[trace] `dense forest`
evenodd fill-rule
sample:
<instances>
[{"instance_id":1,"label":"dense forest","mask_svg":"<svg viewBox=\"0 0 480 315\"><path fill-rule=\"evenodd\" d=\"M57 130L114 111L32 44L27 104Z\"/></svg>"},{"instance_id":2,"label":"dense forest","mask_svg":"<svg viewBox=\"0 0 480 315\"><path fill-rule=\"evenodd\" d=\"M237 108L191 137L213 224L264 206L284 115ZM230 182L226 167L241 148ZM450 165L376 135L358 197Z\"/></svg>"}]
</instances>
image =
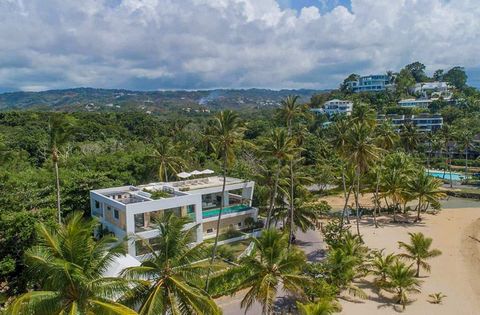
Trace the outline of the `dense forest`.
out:
<instances>
[{"instance_id":1,"label":"dense forest","mask_svg":"<svg viewBox=\"0 0 480 315\"><path fill-rule=\"evenodd\" d=\"M65 218L78 211L89 217L89 190L97 188L165 180L164 173L173 179L178 171L210 168L222 174L222 150L212 139L219 117L226 113L212 107L211 112L199 115L183 112L146 113L138 110L115 112L58 112L34 110L7 110L0 113L0 275L0 303L39 285L26 271L24 253L37 242L36 224L42 222L47 226L58 228L55 164L58 164L61 208L61 216ZM416 174L421 167L433 166L447 168L480 165L477 161L468 161L469 156L476 156L476 137L480 132L480 92L463 84L454 85L455 104L439 101L425 111L438 112L444 116L445 126L435 134L425 134L407 126L397 134L388 122L377 124L375 114L398 112L397 100L409 93L405 90L353 94L343 89L314 95L305 104L295 97L285 97L279 106L226 112L238 121L237 143L231 149L231 163L226 171L229 175L256 180L254 203L265 217L275 216L277 220L289 220L289 211L303 209L304 215L294 219L296 226L307 229L313 224L310 206L315 194L323 194L327 184L347 187L356 197L364 189L373 189L388 194L388 165L398 163L405 167L405 175ZM319 106L333 97L354 100L353 117L333 117L331 125L324 125L328 117L311 113L308 109ZM422 82L434 79L418 74L418 69L406 66L395 78L400 82ZM283 137L290 149L281 153L274 143ZM372 156L352 155L355 150L362 152L366 147ZM346 283L335 283L332 275L332 281L325 290L333 290L330 286L344 287ZM371 165L373 160L382 161L383 169L377 169ZM398 201L393 211L403 211L400 199ZM415 183L405 177L398 180L410 183L415 191ZM427 205L419 201L418 214ZM316 183L316 193L306 189ZM328 207L321 207L321 214L328 212ZM402 109L401 111L420 111L416 109ZM309 273L318 273L314 266ZM363 143L364 149L356 146Z\"/></svg>"}]
</instances>

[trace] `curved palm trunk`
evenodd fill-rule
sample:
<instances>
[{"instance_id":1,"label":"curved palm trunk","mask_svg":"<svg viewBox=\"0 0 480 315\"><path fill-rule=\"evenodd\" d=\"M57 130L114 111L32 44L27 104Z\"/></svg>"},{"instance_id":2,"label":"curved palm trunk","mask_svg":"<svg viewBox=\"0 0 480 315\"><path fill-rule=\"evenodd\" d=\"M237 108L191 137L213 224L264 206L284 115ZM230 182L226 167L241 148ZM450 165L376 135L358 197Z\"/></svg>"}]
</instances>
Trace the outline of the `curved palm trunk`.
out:
<instances>
[{"instance_id":1,"label":"curved palm trunk","mask_svg":"<svg viewBox=\"0 0 480 315\"><path fill-rule=\"evenodd\" d=\"M393 199L393 222L397 222L396 215L396 214L398 207L398 202L396 201L396 197L394 201Z\"/></svg>"},{"instance_id":2,"label":"curved palm trunk","mask_svg":"<svg viewBox=\"0 0 480 315\"><path fill-rule=\"evenodd\" d=\"M294 220L294 189L293 168L293 157L290 162L290 214L290 226L289 239L288 246L289 248L291 244L293 239L294 225L293 218ZM290 119L287 123L288 129L288 135L291 136L292 134L292 130L291 121Z\"/></svg>"},{"instance_id":3,"label":"curved palm trunk","mask_svg":"<svg viewBox=\"0 0 480 315\"><path fill-rule=\"evenodd\" d=\"M350 194L351 194L352 187L351 185L347 194L346 184L345 171L345 170L346 169L342 168L342 183L344 194L345 201L342 213L341 223L341 227L343 227L344 223L345 216L346 210L347 207ZM347 223L351 223L349 221L349 217L347 217Z\"/></svg>"},{"instance_id":4,"label":"curved palm trunk","mask_svg":"<svg viewBox=\"0 0 480 315\"><path fill-rule=\"evenodd\" d=\"M421 260L419 259L418 258L416 263L417 265L416 273L415 277L417 277L418 279L419 275L420 269Z\"/></svg>"},{"instance_id":5,"label":"curved palm trunk","mask_svg":"<svg viewBox=\"0 0 480 315\"><path fill-rule=\"evenodd\" d=\"M227 158L226 153L224 153L223 160L223 176L222 193L221 204L216 225L216 233L215 240L209 265L206 279L206 283L205 290L208 294L210 276L211 272L211 268L213 264L215 258L218 245L219 234L221 217L225 204L225 198L226 182L227 162Z\"/></svg>"},{"instance_id":6,"label":"curved palm trunk","mask_svg":"<svg viewBox=\"0 0 480 315\"><path fill-rule=\"evenodd\" d=\"M465 149L465 177L467 177L468 171L468 149L469 148Z\"/></svg>"},{"instance_id":7,"label":"curved palm trunk","mask_svg":"<svg viewBox=\"0 0 480 315\"><path fill-rule=\"evenodd\" d=\"M374 224L376 228L378 228L377 215L377 208L381 207L380 206L380 200L378 196L380 180L379 178L379 174L377 174L377 178L375 196L375 204L373 214Z\"/></svg>"},{"instance_id":8,"label":"curved palm trunk","mask_svg":"<svg viewBox=\"0 0 480 315\"><path fill-rule=\"evenodd\" d=\"M293 166L293 158L290 164L290 178L291 182L290 189L290 224L289 243L289 248L293 240L294 230L294 185Z\"/></svg>"},{"instance_id":9,"label":"curved palm trunk","mask_svg":"<svg viewBox=\"0 0 480 315\"><path fill-rule=\"evenodd\" d=\"M450 182L450 188L453 188L452 170L451 165L452 155L450 152L449 157L449 166Z\"/></svg>"},{"instance_id":10,"label":"curved palm trunk","mask_svg":"<svg viewBox=\"0 0 480 315\"><path fill-rule=\"evenodd\" d=\"M60 184L59 173L58 162L55 158L54 162L54 166L56 179L56 192L57 206L58 222L60 225L62 221L61 218L61 208L60 189Z\"/></svg>"},{"instance_id":11,"label":"curved palm trunk","mask_svg":"<svg viewBox=\"0 0 480 315\"><path fill-rule=\"evenodd\" d=\"M347 224L350 224L350 220L349 215L346 215L347 208L349 199L353 188L353 185L351 185L347 194L345 198L345 201L342 213L341 226L342 228L344 224L344 221L345 215L347 220L346 219Z\"/></svg>"},{"instance_id":12,"label":"curved palm trunk","mask_svg":"<svg viewBox=\"0 0 480 315\"><path fill-rule=\"evenodd\" d=\"M422 201L421 203L422 199L423 198L419 197L419 200L417 208L417 219L416 217L415 222L421 221L421 217Z\"/></svg>"},{"instance_id":13,"label":"curved palm trunk","mask_svg":"<svg viewBox=\"0 0 480 315\"><path fill-rule=\"evenodd\" d=\"M357 181L355 198L356 216L356 227L358 236L361 237L360 233L359 224L360 219L359 212L359 206L360 180L360 172L358 169L357 171L356 177Z\"/></svg>"},{"instance_id":14,"label":"curved palm trunk","mask_svg":"<svg viewBox=\"0 0 480 315\"><path fill-rule=\"evenodd\" d=\"M280 169L281 168L279 168L276 173L276 175L274 185L274 189L270 202L269 209L267 217L266 224L267 229L270 228L271 219L273 211L275 205L276 195L277 197L278 184Z\"/></svg>"},{"instance_id":15,"label":"curved palm trunk","mask_svg":"<svg viewBox=\"0 0 480 315\"><path fill-rule=\"evenodd\" d=\"M168 182L168 177L167 170L166 166L164 170L165 181Z\"/></svg>"}]
</instances>

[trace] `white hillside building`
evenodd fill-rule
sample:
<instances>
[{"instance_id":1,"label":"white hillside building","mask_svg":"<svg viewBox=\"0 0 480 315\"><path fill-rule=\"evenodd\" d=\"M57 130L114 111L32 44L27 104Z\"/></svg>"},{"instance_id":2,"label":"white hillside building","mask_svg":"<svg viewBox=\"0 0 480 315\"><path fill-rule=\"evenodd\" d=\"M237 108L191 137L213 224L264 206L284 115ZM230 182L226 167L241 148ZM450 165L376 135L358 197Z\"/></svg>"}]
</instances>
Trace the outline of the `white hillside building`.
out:
<instances>
[{"instance_id":1,"label":"white hillside building","mask_svg":"<svg viewBox=\"0 0 480 315\"><path fill-rule=\"evenodd\" d=\"M449 91L449 87L447 83L448 82L436 81L434 82L430 82L416 83L414 87L412 88L412 92L416 94L416 93L420 93L420 94L428 91L431 92L445 92Z\"/></svg>"},{"instance_id":2,"label":"white hillside building","mask_svg":"<svg viewBox=\"0 0 480 315\"><path fill-rule=\"evenodd\" d=\"M154 224L155 218L168 213L173 213L178 216L189 216L192 220L188 227L198 225L196 234L192 242L200 243L205 239L214 237L216 233L216 223L222 198L225 200L225 207L222 213L220 228L221 233L231 229L243 229L245 225L245 219L251 217L256 221L259 210L251 206L254 187L254 182L235 178L226 177L226 193L222 196L223 177L218 176L173 182L155 183L137 186L126 186L94 190L90 191L91 205L91 214L100 220L102 227L115 234L117 238L122 239L128 236L128 254L139 259L146 253L142 242L134 239L141 238L151 242L159 233Z\"/></svg>"},{"instance_id":3,"label":"white hillside building","mask_svg":"<svg viewBox=\"0 0 480 315\"><path fill-rule=\"evenodd\" d=\"M351 115L351 114L353 107L353 103L350 101L335 99L334 99L324 103L323 108L313 109L311 110L314 112L327 114L328 116L332 116L336 114Z\"/></svg>"}]
</instances>

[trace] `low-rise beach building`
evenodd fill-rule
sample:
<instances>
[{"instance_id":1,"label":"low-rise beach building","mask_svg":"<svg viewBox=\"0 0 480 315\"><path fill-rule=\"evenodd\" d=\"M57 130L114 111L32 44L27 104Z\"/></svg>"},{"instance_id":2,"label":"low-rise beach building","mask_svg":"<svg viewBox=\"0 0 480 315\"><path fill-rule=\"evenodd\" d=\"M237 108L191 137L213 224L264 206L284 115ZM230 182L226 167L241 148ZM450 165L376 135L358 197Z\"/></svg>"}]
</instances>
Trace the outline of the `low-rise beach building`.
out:
<instances>
[{"instance_id":1,"label":"low-rise beach building","mask_svg":"<svg viewBox=\"0 0 480 315\"><path fill-rule=\"evenodd\" d=\"M225 204L220 224L220 234L232 229L239 230L245 229L247 217L257 221L258 208L252 207L254 182L237 178L227 177L225 184L225 194L222 196L223 176L210 176L210 177L172 182L161 182L135 186L123 186L94 190L90 191L91 207L91 215L98 218L103 228L114 234L119 239L128 238L128 254L139 259L147 252L142 243L146 241L153 244L159 232L155 224L155 219L169 213L183 217L188 216L191 220L187 227L197 227L192 243L200 243L204 240L216 236L216 223L223 198Z\"/></svg>"}]
</instances>

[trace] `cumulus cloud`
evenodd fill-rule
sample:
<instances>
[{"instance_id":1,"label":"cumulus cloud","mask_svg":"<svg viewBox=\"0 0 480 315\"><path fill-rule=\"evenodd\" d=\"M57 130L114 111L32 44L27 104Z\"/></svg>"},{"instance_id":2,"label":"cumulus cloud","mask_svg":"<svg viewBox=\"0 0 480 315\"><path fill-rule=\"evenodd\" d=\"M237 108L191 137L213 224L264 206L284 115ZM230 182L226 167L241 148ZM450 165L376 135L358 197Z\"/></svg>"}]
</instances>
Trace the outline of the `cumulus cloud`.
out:
<instances>
[{"instance_id":1,"label":"cumulus cloud","mask_svg":"<svg viewBox=\"0 0 480 315\"><path fill-rule=\"evenodd\" d=\"M350 72L366 74L396 69L412 61L421 60L432 70L458 65L477 69L480 62L480 7L477 0L400 0L396 1L352 0L350 9L340 5L327 12L321 9L325 2L297 10L286 8L274 0L95 0L48 0L40 1L0 0L0 88L31 90L83 86L114 88L152 89L234 87L309 88L333 88Z\"/></svg>"}]
</instances>

